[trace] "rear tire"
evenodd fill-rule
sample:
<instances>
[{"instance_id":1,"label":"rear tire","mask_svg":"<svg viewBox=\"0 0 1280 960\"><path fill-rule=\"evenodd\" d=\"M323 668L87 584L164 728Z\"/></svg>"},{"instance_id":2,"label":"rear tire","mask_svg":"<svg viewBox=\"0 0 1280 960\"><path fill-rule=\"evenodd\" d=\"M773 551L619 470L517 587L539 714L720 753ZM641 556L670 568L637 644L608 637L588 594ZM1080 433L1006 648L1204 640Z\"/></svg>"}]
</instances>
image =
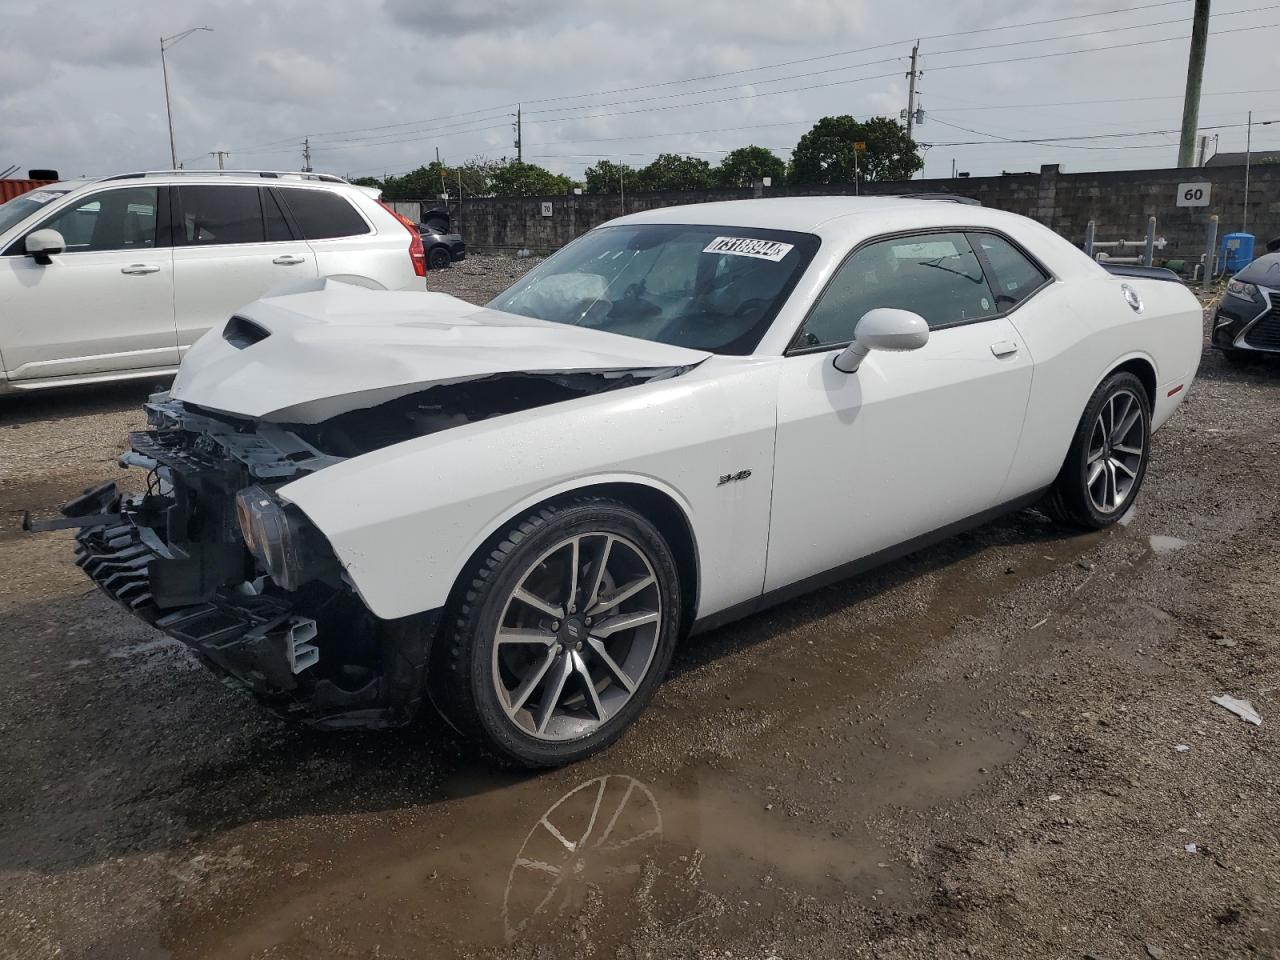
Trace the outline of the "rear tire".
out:
<instances>
[{"instance_id":1,"label":"rear tire","mask_svg":"<svg viewBox=\"0 0 1280 960\"><path fill-rule=\"evenodd\" d=\"M440 246L432 248L429 252L428 259L430 269L437 270L449 268L452 262L452 257L449 250Z\"/></svg>"},{"instance_id":2,"label":"rear tire","mask_svg":"<svg viewBox=\"0 0 1280 960\"><path fill-rule=\"evenodd\" d=\"M453 727L517 763L531 767L555 766L579 760L611 744L650 702L671 661L681 620L679 577L672 552L661 534L646 518L624 503L603 498L581 497L536 509L501 534L464 573L435 650L429 675L433 701Z\"/></svg>"},{"instance_id":3,"label":"rear tire","mask_svg":"<svg viewBox=\"0 0 1280 960\"><path fill-rule=\"evenodd\" d=\"M1115 523L1133 503L1144 479L1150 452L1151 417L1150 402L1142 382L1131 372L1117 372L1105 379L1090 398L1073 437L1068 455L1048 498L1048 505L1058 519L1076 526L1097 530Z\"/></svg>"}]
</instances>

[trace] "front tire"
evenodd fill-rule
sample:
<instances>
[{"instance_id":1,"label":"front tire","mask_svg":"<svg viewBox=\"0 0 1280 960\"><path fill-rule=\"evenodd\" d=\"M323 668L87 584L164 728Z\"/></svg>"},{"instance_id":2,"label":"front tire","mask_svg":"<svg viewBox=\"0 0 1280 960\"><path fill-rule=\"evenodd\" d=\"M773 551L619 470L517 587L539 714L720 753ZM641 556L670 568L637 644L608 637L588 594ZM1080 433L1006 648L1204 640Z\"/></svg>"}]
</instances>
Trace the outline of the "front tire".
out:
<instances>
[{"instance_id":1,"label":"front tire","mask_svg":"<svg viewBox=\"0 0 1280 960\"><path fill-rule=\"evenodd\" d=\"M429 269L438 270L450 268L452 261L452 257L450 251L444 247L438 246L432 248L429 252L428 257Z\"/></svg>"},{"instance_id":2,"label":"front tire","mask_svg":"<svg viewBox=\"0 0 1280 960\"><path fill-rule=\"evenodd\" d=\"M681 619L679 579L672 552L657 528L625 503L601 498L579 498L537 509L505 531L463 576L462 585L434 657L431 674L433 699L455 729L478 739L503 756L529 767L553 766L577 761L611 744L651 700L670 663Z\"/></svg>"},{"instance_id":3,"label":"front tire","mask_svg":"<svg viewBox=\"0 0 1280 960\"><path fill-rule=\"evenodd\" d=\"M1144 479L1150 452L1151 418L1150 402L1143 384L1134 374L1122 371L1111 375L1095 390L1079 422L1066 460L1050 494L1050 505L1057 516L1068 523L1089 529L1102 529L1116 522L1134 501Z\"/></svg>"}]
</instances>

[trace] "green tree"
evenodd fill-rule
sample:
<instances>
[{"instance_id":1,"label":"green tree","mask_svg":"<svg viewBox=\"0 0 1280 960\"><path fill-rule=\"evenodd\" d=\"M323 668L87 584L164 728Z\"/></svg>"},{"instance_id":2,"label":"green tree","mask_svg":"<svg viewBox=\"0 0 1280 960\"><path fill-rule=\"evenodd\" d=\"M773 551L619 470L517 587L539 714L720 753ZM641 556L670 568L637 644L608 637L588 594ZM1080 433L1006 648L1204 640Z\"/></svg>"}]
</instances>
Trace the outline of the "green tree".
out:
<instances>
[{"instance_id":1,"label":"green tree","mask_svg":"<svg viewBox=\"0 0 1280 960\"><path fill-rule=\"evenodd\" d=\"M774 186L781 185L785 179L786 169L785 163L767 148L750 145L735 150L726 155L714 172L717 184L727 187L750 187L756 179L770 177Z\"/></svg>"},{"instance_id":2,"label":"green tree","mask_svg":"<svg viewBox=\"0 0 1280 960\"><path fill-rule=\"evenodd\" d=\"M381 184L374 181L368 185L382 186L384 198L388 200L412 200L435 201L445 192L450 200L457 200L460 180L463 193L467 197L493 195L491 182L495 172L505 161L493 161L477 155L459 166L450 166L434 161L402 175L389 177Z\"/></svg>"},{"instance_id":3,"label":"green tree","mask_svg":"<svg viewBox=\"0 0 1280 960\"><path fill-rule=\"evenodd\" d=\"M792 183L820 184L851 183L855 178L854 142L866 142L866 150L857 159L858 178L865 181L907 180L924 165L918 147L897 121L886 117L874 117L864 122L845 115L821 118L799 141L793 153L790 175Z\"/></svg>"},{"instance_id":4,"label":"green tree","mask_svg":"<svg viewBox=\"0 0 1280 960\"><path fill-rule=\"evenodd\" d=\"M351 179L350 182L354 185L379 188L383 188L383 182L374 177L367 176Z\"/></svg>"},{"instance_id":5,"label":"green tree","mask_svg":"<svg viewBox=\"0 0 1280 960\"><path fill-rule=\"evenodd\" d=\"M584 171L585 189L588 194L605 194L618 193L620 189L620 177L622 182L622 189L640 189L636 182L637 171L629 165L615 163L609 160L601 160Z\"/></svg>"},{"instance_id":6,"label":"green tree","mask_svg":"<svg viewBox=\"0 0 1280 960\"><path fill-rule=\"evenodd\" d=\"M494 169L490 178L490 189L496 196L537 196L560 195L569 193L573 184L567 177L552 172L538 165L515 160L505 162Z\"/></svg>"},{"instance_id":7,"label":"green tree","mask_svg":"<svg viewBox=\"0 0 1280 960\"><path fill-rule=\"evenodd\" d=\"M697 190L710 188L714 182L710 165L707 161L696 157L673 154L660 154L650 164L638 171L636 189L644 191Z\"/></svg>"},{"instance_id":8,"label":"green tree","mask_svg":"<svg viewBox=\"0 0 1280 960\"><path fill-rule=\"evenodd\" d=\"M429 165L425 165L401 175L387 177L382 185L384 198L388 200L433 200L438 198L443 191L441 175L443 167L433 160Z\"/></svg>"}]
</instances>

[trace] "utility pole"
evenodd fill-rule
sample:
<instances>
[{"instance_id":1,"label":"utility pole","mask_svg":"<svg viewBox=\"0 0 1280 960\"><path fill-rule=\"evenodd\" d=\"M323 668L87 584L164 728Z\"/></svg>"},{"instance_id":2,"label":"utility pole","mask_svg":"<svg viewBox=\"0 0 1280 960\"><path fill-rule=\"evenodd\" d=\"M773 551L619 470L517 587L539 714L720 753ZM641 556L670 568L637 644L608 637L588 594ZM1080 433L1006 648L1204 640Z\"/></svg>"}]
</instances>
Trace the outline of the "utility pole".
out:
<instances>
[{"instance_id":1,"label":"utility pole","mask_svg":"<svg viewBox=\"0 0 1280 960\"><path fill-rule=\"evenodd\" d=\"M441 162L438 145L435 149L436 163L440 173L441 179L441 199L445 202L446 213L448 209L447 184L447 174Z\"/></svg>"},{"instance_id":2,"label":"utility pole","mask_svg":"<svg viewBox=\"0 0 1280 960\"><path fill-rule=\"evenodd\" d=\"M919 40L912 48L910 71L907 75L909 82L908 104L906 110L906 131L908 138L912 138L914 126L916 119L916 85L919 74L917 67L918 62Z\"/></svg>"},{"instance_id":3,"label":"utility pole","mask_svg":"<svg viewBox=\"0 0 1280 960\"><path fill-rule=\"evenodd\" d=\"M624 216L626 213L625 196L624 169L623 165L619 163L619 177L620 191L621 211Z\"/></svg>"},{"instance_id":4,"label":"utility pole","mask_svg":"<svg viewBox=\"0 0 1280 960\"><path fill-rule=\"evenodd\" d=\"M302 168L303 172L312 172L311 155L309 144L309 137L304 137L303 146L303 154L304 164Z\"/></svg>"},{"instance_id":5,"label":"utility pole","mask_svg":"<svg viewBox=\"0 0 1280 960\"><path fill-rule=\"evenodd\" d=\"M212 32L212 28L204 26L189 29L173 36L160 38L160 48L164 86L166 109L171 155L172 169L178 169L179 167L176 157L176 150L172 117L165 51L193 33L199 31Z\"/></svg>"},{"instance_id":6,"label":"utility pole","mask_svg":"<svg viewBox=\"0 0 1280 960\"><path fill-rule=\"evenodd\" d=\"M514 145L517 150L517 162L522 163L522 104L518 104L517 111L515 115L515 122L513 126L515 133Z\"/></svg>"},{"instance_id":7,"label":"utility pole","mask_svg":"<svg viewBox=\"0 0 1280 960\"><path fill-rule=\"evenodd\" d=\"M1195 0L1193 22L1177 165L1184 168L1193 166L1201 87L1207 44L1207 37L1210 14L1210 0Z\"/></svg>"},{"instance_id":8,"label":"utility pole","mask_svg":"<svg viewBox=\"0 0 1280 960\"><path fill-rule=\"evenodd\" d=\"M1198 157L1196 167L1203 167L1205 162L1209 135L1201 135L1199 138Z\"/></svg>"},{"instance_id":9,"label":"utility pole","mask_svg":"<svg viewBox=\"0 0 1280 960\"><path fill-rule=\"evenodd\" d=\"M1251 139L1252 113L1250 109L1247 120L1246 158L1244 182L1244 193L1241 232L1247 232L1247 224L1249 201L1248 194L1249 190L1251 166Z\"/></svg>"},{"instance_id":10,"label":"utility pole","mask_svg":"<svg viewBox=\"0 0 1280 960\"><path fill-rule=\"evenodd\" d=\"M218 150L220 151L214 151L209 154L217 160L218 168L220 170L224 169L224 160L230 156L230 152Z\"/></svg>"}]
</instances>

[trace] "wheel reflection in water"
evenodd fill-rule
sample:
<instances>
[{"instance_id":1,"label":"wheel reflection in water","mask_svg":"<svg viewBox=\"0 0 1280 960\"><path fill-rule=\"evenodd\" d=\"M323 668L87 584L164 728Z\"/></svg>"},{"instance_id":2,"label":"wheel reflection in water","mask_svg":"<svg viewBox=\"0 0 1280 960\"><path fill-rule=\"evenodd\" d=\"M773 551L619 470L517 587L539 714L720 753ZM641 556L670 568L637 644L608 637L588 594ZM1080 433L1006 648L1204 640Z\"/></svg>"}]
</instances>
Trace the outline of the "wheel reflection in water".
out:
<instances>
[{"instance_id":1,"label":"wheel reflection in water","mask_svg":"<svg viewBox=\"0 0 1280 960\"><path fill-rule=\"evenodd\" d=\"M629 878L638 880L645 842L662 838L662 814L650 790L637 779L623 775L607 775L579 784L553 804L528 833L512 865L504 894L503 917L506 939L512 941L541 919L559 916L582 901L592 887L615 885Z\"/></svg>"}]
</instances>

